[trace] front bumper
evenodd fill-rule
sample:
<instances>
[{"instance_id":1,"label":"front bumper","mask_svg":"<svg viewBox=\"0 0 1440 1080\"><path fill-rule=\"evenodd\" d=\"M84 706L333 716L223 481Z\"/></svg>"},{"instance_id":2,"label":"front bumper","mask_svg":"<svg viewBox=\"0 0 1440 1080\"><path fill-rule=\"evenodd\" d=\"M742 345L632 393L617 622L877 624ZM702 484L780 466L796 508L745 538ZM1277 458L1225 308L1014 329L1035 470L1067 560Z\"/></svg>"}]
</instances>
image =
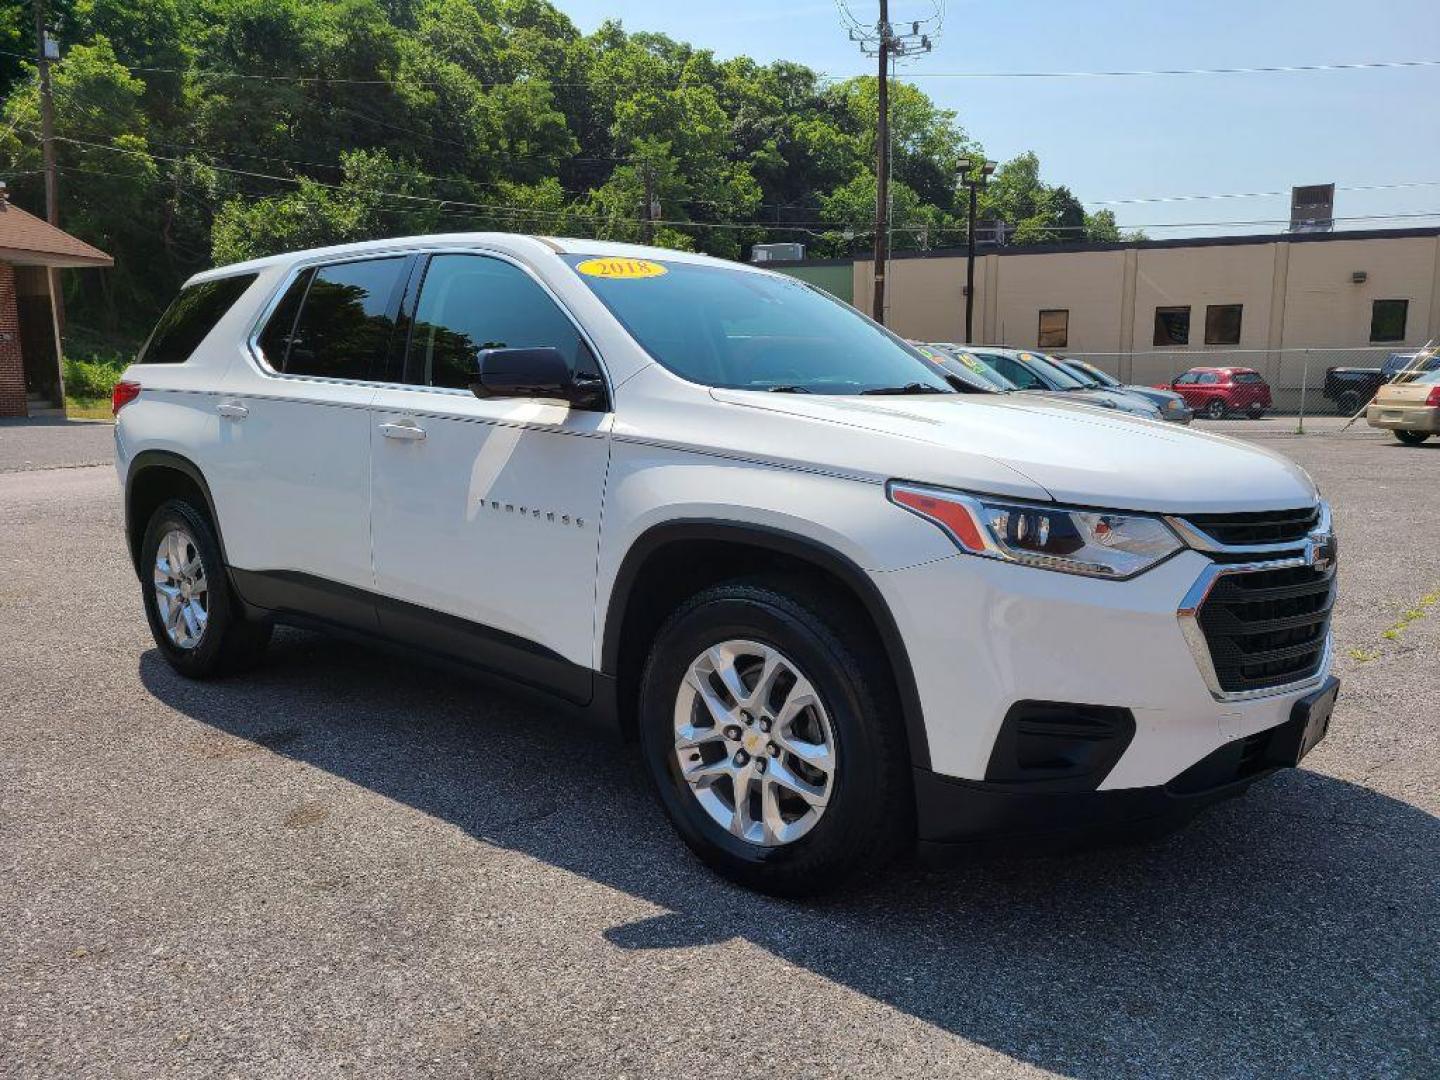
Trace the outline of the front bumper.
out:
<instances>
[{"instance_id":1,"label":"front bumper","mask_svg":"<svg viewBox=\"0 0 1440 1080\"><path fill-rule=\"evenodd\" d=\"M1041 841L1063 845L1123 835L1156 835L1183 824L1206 807L1244 793L1250 785L1281 768L1292 766L1313 743L1302 745L1309 725L1311 703L1338 693L1339 680L1329 676L1318 690L1293 703L1287 721L1244 738L1228 741L1166 783L1145 787L1083 791L1061 790L1024 790L1010 785L945 777L926 769L914 769L918 837L923 849L990 841Z\"/></svg>"},{"instance_id":2,"label":"front bumper","mask_svg":"<svg viewBox=\"0 0 1440 1080\"><path fill-rule=\"evenodd\" d=\"M1431 433L1440 432L1440 407L1426 406L1404 406L1372 404L1366 408L1366 419L1369 426L1390 430L1410 430Z\"/></svg>"},{"instance_id":3,"label":"front bumper","mask_svg":"<svg viewBox=\"0 0 1440 1080\"><path fill-rule=\"evenodd\" d=\"M1167 421L1187 425L1191 423L1194 417L1194 410L1182 401L1176 401L1173 406L1168 403L1160 407L1162 418Z\"/></svg>"},{"instance_id":4,"label":"front bumper","mask_svg":"<svg viewBox=\"0 0 1440 1080\"><path fill-rule=\"evenodd\" d=\"M1186 598L1215 564L1199 551L1186 550L1127 582L1085 578L960 554L904 569L873 573L907 647L925 722L927 747L915 760L944 777L983 781L1005 718L1018 701L1054 702L1126 709L1134 718L1134 734L1122 755L1097 786L1101 790L1163 785L1226 743L1287 722L1293 702L1323 683L1329 664L1322 664L1313 677L1275 690L1235 699L1218 698L1208 685L1179 617Z\"/></svg>"}]
</instances>

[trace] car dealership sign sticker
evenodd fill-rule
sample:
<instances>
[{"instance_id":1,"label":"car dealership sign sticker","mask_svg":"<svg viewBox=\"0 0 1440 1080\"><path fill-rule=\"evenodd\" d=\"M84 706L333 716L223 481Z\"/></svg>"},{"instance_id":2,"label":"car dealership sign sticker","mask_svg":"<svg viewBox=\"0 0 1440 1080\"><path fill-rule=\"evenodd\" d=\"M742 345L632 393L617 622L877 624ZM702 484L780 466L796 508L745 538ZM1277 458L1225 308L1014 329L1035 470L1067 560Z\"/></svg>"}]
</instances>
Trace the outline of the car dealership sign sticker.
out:
<instances>
[{"instance_id":1,"label":"car dealership sign sticker","mask_svg":"<svg viewBox=\"0 0 1440 1080\"><path fill-rule=\"evenodd\" d=\"M667 274L667 268L662 264L648 260L614 257L589 259L578 264L576 268L579 272L588 276L611 279L634 279L655 277Z\"/></svg>"}]
</instances>

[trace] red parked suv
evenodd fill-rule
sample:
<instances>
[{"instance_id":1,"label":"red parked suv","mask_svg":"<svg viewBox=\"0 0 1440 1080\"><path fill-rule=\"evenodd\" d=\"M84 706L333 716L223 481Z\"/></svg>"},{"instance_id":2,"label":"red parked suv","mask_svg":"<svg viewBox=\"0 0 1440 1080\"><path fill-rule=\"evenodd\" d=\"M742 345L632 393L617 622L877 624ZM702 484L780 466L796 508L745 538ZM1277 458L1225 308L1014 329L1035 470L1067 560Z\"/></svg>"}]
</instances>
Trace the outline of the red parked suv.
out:
<instances>
[{"instance_id":1,"label":"red parked suv","mask_svg":"<svg viewBox=\"0 0 1440 1080\"><path fill-rule=\"evenodd\" d=\"M1271 389L1261 375L1252 369L1236 367L1196 367L1175 378L1174 382L1160 387L1180 393L1196 414L1213 419L1220 419L1231 413L1241 413L1258 420L1272 405Z\"/></svg>"}]
</instances>

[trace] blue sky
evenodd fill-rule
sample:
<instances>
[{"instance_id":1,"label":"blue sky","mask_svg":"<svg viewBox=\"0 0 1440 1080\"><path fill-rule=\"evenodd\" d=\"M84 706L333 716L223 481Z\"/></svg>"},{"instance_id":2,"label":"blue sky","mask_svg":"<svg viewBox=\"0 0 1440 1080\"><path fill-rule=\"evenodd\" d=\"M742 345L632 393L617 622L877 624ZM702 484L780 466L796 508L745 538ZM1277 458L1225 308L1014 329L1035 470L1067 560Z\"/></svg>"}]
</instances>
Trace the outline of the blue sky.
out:
<instances>
[{"instance_id":1,"label":"blue sky","mask_svg":"<svg viewBox=\"0 0 1440 1080\"><path fill-rule=\"evenodd\" d=\"M1285 191L1295 184L1335 182L1339 186L1422 185L1382 191L1336 191L1337 217L1440 211L1440 67L1344 72L1060 80L919 78L918 83L939 103L956 110L965 128L999 161L1031 148L1040 156L1047 181L1067 184L1084 202L1177 195ZM940 41L932 54L902 67L902 75L967 71L1074 71L1267 66L1440 59L1440 3L1435 0L1247 0L1089 0L1036 0L1025 2L949 0ZM764 62L784 58L836 75L868 73L874 69L846 39L833 0L741 0L688 4L663 0L555 0L586 33L610 17L620 17L628 30L658 30L726 57L744 53ZM1167 224L1285 218L1290 204L1285 196L1112 206L1124 227L1145 226L1152 237L1276 231L1276 227L1160 228ZM892 20L920 17L933 9L928 0L892 0ZM1440 214L1411 221L1341 222L1342 228L1440 224ZM875 0L851 0L850 9L868 21L875 17Z\"/></svg>"}]
</instances>

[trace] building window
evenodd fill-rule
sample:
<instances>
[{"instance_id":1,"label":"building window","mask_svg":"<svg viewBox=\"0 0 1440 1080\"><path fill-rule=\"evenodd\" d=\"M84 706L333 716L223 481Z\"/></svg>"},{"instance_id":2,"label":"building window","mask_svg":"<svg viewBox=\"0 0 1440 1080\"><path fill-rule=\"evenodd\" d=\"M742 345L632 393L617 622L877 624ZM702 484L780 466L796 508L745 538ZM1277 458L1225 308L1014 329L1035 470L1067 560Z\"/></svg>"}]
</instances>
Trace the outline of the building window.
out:
<instances>
[{"instance_id":1,"label":"building window","mask_svg":"<svg viewBox=\"0 0 1440 1080\"><path fill-rule=\"evenodd\" d=\"M1408 299L1377 299L1372 302L1372 316L1370 334L1370 341L1376 343L1399 342L1405 340L1408 309Z\"/></svg>"},{"instance_id":2,"label":"building window","mask_svg":"<svg viewBox=\"0 0 1440 1080\"><path fill-rule=\"evenodd\" d=\"M1155 308L1153 346L1187 345L1189 337L1191 308L1187 306L1171 306Z\"/></svg>"},{"instance_id":3,"label":"building window","mask_svg":"<svg viewBox=\"0 0 1440 1080\"><path fill-rule=\"evenodd\" d=\"M1049 309L1039 311L1037 347L1041 349L1064 348L1068 347L1068 309Z\"/></svg>"},{"instance_id":4,"label":"building window","mask_svg":"<svg viewBox=\"0 0 1440 1080\"><path fill-rule=\"evenodd\" d=\"M1242 305L1209 305L1206 310L1205 345L1230 345L1239 344L1241 336Z\"/></svg>"}]
</instances>

